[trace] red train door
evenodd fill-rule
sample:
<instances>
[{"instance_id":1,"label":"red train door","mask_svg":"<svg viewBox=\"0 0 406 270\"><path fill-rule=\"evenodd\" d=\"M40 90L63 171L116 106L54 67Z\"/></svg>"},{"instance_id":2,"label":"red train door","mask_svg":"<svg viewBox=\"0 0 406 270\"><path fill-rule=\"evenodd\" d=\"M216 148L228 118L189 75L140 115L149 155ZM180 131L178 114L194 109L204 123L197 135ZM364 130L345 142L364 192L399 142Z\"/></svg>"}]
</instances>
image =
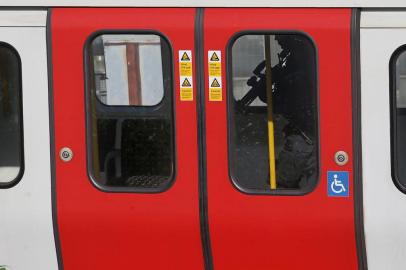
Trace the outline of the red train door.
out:
<instances>
[{"instance_id":1,"label":"red train door","mask_svg":"<svg viewBox=\"0 0 406 270\"><path fill-rule=\"evenodd\" d=\"M193 80L195 75L194 60L195 45L194 38L195 9L115 9L57 8L52 10L50 23L51 31L55 137L56 187L56 218L64 269L203 269L203 255L200 233L198 179L198 161L196 101Z\"/></svg>"},{"instance_id":2,"label":"red train door","mask_svg":"<svg viewBox=\"0 0 406 270\"><path fill-rule=\"evenodd\" d=\"M198 9L89 9L58 8L53 10L50 22L52 53L55 135L55 188L56 220L64 269L105 269L113 267L123 269L204 269L267 269L357 269L355 233L352 158L352 139L350 30L351 12L347 9Z\"/></svg>"},{"instance_id":3,"label":"red train door","mask_svg":"<svg viewBox=\"0 0 406 270\"><path fill-rule=\"evenodd\" d=\"M350 33L351 9L225 9L205 8L204 20L205 99L206 127L208 220L214 269L357 269L357 257L355 236L352 167L352 126Z\"/></svg>"}]
</instances>

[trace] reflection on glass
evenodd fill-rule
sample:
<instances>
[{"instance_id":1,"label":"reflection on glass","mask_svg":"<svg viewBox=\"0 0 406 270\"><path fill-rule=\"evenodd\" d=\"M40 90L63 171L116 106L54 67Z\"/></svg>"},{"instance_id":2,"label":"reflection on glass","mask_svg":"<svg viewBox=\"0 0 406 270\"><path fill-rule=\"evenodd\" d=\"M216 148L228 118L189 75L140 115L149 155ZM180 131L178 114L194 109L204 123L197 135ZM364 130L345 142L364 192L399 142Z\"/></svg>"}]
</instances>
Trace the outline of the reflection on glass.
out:
<instances>
[{"instance_id":1,"label":"reflection on glass","mask_svg":"<svg viewBox=\"0 0 406 270\"><path fill-rule=\"evenodd\" d=\"M96 92L98 99L104 104L114 106L126 106L130 105L147 106L152 106L157 104L162 100L164 91L163 80L161 45L161 38L156 35L101 35L92 41L93 71L95 76Z\"/></svg>"},{"instance_id":2,"label":"reflection on glass","mask_svg":"<svg viewBox=\"0 0 406 270\"><path fill-rule=\"evenodd\" d=\"M174 142L172 103L171 53L168 42L156 35L135 35L111 34L98 36L91 44L90 51L90 90L88 111L90 120L91 154L91 174L98 185L109 190L156 192L168 187L174 172ZM159 104L159 106L150 107Z\"/></svg>"},{"instance_id":3,"label":"reflection on glass","mask_svg":"<svg viewBox=\"0 0 406 270\"><path fill-rule=\"evenodd\" d=\"M406 135L406 53L402 52L397 58L395 64L395 73L396 77L395 84L395 94L396 102L395 115L394 120L396 121L395 132L396 149L394 149L395 157L395 166L397 178L396 181L398 181L400 185L406 188L406 166L404 166L406 159L406 145L405 141Z\"/></svg>"},{"instance_id":4,"label":"reflection on glass","mask_svg":"<svg viewBox=\"0 0 406 270\"><path fill-rule=\"evenodd\" d=\"M276 172L276 189L301 190L308 189L315 185L317 176L317 116L316 103L317 99L315 51L310 40L301 35L291 34L282 34L278 35L245 35L238 38L232 46L232 95L229 95L230 111L230 169L233 180L238 187L249 192L262 192L270 190L270 137L274 145ZM273 133L271 138L268 133L270 120L273 124ZM271 68L270 76L266 69L268 64ZM268 99L268 92L273 96ZM269 99L273 104L267 104ZM269 54L265 48L269 48ZM267 85L270 80L271 86Z\"/></svg>"},{"instance_id":5,"label":"reflection on glass","mask_svg":"<svg viewBox=\"0 0 406 270\"><path fill-rule=\"evenodd\" d=\"M6 184L16 179L20 173L22 162L22 149L21 132L22 134L20 119L21 110L20 95L21 88L19 76L20 71L19 60L15 52L7 47L1 46L0 49L0 184Z\"/></svg>"}]
</instances>

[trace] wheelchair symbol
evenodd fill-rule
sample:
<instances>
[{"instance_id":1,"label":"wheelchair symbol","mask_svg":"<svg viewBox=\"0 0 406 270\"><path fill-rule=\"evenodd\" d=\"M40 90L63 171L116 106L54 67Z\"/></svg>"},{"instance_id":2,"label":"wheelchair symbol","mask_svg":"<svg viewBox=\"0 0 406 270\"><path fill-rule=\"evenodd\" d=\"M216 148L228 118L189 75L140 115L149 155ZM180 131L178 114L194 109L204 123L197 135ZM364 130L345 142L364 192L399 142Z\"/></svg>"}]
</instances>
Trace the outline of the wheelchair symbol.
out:
<instances>
[{"instance_id":1,"label":"wheelchair symbol","mask_svg":"<svg viewBox=\"0 0 406 270\"><path fill-rule=\"evenodd\" d=\"M328 181L327 190L328 188L328 196L337 197L348 197L349 195L349 172L345 171L328 171L327 179Z\"/></svg>"},{"instance_id":2,"label":"wheelchair symbol","mask_svg":"<svg viewBox=\"0 0 406 270\"><path fill-rule=\"evenodd\" d=\"M343 183L338 179L338 175L336 174L334 174L333 178L334 178L332 182L331 183L331 189L334 193L338 194L345 193L346 191L346 189Z\"/></svg>"}]
</instances>

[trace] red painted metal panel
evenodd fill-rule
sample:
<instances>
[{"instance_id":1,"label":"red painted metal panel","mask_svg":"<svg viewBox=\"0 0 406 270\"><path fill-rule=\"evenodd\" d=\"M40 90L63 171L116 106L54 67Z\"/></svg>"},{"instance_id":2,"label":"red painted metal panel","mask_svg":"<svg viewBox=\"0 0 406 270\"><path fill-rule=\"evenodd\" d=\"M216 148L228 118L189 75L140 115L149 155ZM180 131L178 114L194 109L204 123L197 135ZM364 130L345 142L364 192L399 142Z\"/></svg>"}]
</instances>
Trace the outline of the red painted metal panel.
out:
<instances>
[{"instance_id":1,"label":"red painted metal panel","mask_svg":"<svg viewBox=\"0 0 406 270\"><path fill-rule=\"evenodd\" d=\"M197 139L196 126L196 102L179 102L178 49L194 49L194 25L195 9L85 9L76 9L60 8L52 10L52 57L54 90L56 165L56 192L57 216L59 227L62 257L65 270L90 269L203 269L203 261L199 222ZM177 169L175 183L168 191L158 194L112 193L101 192L92 185L87 174L86 161L84 77L83 55L85 40L94 32L103 29L136 29L158 31L166 35L172 44L174 52L174 90L176 94L175 113ZM58 150L65 146L70 147L74 153L73 161L64 164L58 157Z\"/></svg>"},{"instance_id":2,"label":"red painted metal panel","mask_svg":"<svg viewBox=\"0 0 406 270\"><path fill-rule=\"evenodd\" d=\"M208 102L207 62L205 68L207 136L208 198L209 227L210 231L214 265L214 269L284 269L288 270L299 269L338 269L357 269L352 176L352 121L350 47L350 19L351 11L347 9L206 9L205 14L204 36L205 58L208 50L221 50L226 61L226 46L231 37L238 32L246 30L289 30L306 32L314 41L317 48L318 57L320 132L320 158L321 168L318 185L312 193L304 196L286 196L246 195L237 190L231 183L228 173L227 140L227 126L225 61L223 61L223 102ZM327 196L327 170L342 170L350 172L350 196L346 198L333 198ZM350 154L350 162L341 168L334 163L334 153L338 150L343 150Z\"/></svg>"}]
</instances>

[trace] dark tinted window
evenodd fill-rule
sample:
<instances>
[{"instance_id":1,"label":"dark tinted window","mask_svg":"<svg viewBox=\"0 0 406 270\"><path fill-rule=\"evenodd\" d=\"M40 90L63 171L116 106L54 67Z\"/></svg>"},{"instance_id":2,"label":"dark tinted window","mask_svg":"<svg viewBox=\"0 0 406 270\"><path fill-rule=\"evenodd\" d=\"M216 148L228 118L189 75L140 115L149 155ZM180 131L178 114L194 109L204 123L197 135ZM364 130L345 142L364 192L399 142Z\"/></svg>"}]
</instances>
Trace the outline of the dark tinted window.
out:
<instances>
[{"instance_id":1,"label":"dark tinted window","mask_svg":"<svg viewBox=\"0 0 406 270\"><path fill-rule=\"evenodd\" d=\"M241 36L235 40L231 48L231 81L232 88L229 97L229 107L230 173L235 184L243 191L253 193L271 193L283 190L294 193L303 193L312 189L317 181L318 171L318 141L317 108L316 56L313 44L307 37L297 34L275 34L269 35L255 34Z\"/></svg>"},{"instance_id":2,"label":"dark tinted window","mask_svg":"<svg viewBox=\"0 0 406 270\"><path fill-rule=\"evenodd\" d=\"M22 128L21 87L20 74L21 70L19 57L16 51L7 45L0 44L0 187L9 187L16 183L19 179L23 171L23 153Z\"/></svg>"},{"instance_id":3,"label":"dark tinted window","mask_svg":"<svg viewBox=\"0 0 406 270\"><path fill-rule=\"evenodd\" d=\"M406 49L403 48L395 52L391 62L392 68L391 72L393 77L391 93L392 99L392 168L393 168L392 172L395 183L401 190L406 191L406 168L405 164L406 160L406 140L405 142L406 134Z\"/></svg>"},{"instance_id":4,"label":"dark tinted window","mask_svg":"<svg viewBox=\"0 0 406 270\"><path fill-rule=\"evenodd\" d=\"M168 42L159 36L151 34L107 34L96 37L89 46L90 62L89 60L90 89L88 106L89 112L91 151L90 162L92 176L100 187L110 190L125 191L129 190L150 192L161 191L168 186L174 173L174 141L172 103L171 52Z\"/></svg>"}]
</instances>

